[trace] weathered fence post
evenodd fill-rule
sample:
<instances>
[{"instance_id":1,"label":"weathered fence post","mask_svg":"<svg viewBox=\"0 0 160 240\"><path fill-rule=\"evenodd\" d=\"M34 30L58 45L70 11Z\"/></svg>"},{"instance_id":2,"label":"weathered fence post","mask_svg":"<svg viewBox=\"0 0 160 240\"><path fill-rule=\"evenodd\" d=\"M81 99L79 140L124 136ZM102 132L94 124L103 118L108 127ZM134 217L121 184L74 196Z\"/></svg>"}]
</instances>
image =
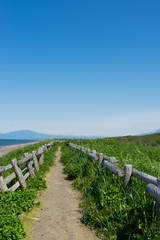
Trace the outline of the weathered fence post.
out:
<instances>
[{"instance_id":1,"label":"weathered fence post","mask_svg":"<svg viewBox=\"0 0 160 240\"><path fill-rule=\"evenodd\" d=\"M100 165L102 163L104 155L103 153L98 153L98 158Z\"/></svg>"},{"instance_id":2,"label":"weathered fence post","mask_svg":"<svg viewBox=\"0 0 160 240\"><path fill-rule=\"evenodd\" d=\"M35 177L34 169L33 169L31 161L27 164L27 167L31 177Z\"/></svg>"},{"instance_id":3,"label":"weathered fence post","mask_svg":"<svg viewBox=\"0 0 160 240\"><path fill-rule=\"evenodd\" d=\"M118 159L117 161L115 157L110 157L109 161L114 164L115 163L119 163Z\"/></svg>"},{"instance_id":4,"label":"weathered fence post","mask_svg":"<svg viewBox=\"0 0 160 240\"><path fill-rule=\"evenodd\" d=\"M45 146L45 151L48 152L47 144L43 145Z\"/></svg>"},{"instance_id":5,"label":"weathered fence post","mask_svg":"<svg viewBox=\"0 0 160 240\"><path fill-rule=\"evenodd\" d=\"M92 154L95 156L94 160L98 160L98 158L96 150L92 150Z\"/></svg>"},{"instance_id":6,"label":"weathered fence post","mask_svg":"<svg viewBox=\"0 0 160 240\"><path fill-rule=\"evenodd\" d=\"M29 160L28 164L27 165L28 170L31 177L34 177L35 176L34 169L33 169L31 161ZM24 153L24 157L27 157L28 153Z\"/></svg>"},{"instance_id":7,"label":"weathered fence post","mask_svg":"<svg viewBox=\"0 0 160 240\"><path fill-rule=\"evenodd\" d=\"M96 153L96 150L92 150L92 154L95 155L96 155L97 151Z\"/></svg>"},{"instance_id":8,"label":"weathered fence post","mask_svg":"<svg viewBox=\"0 0 160 240\"><path fill-rule=\"evenodd\" d=\"M42 165L44 162L44 157L43 152L40 156L39 161L39 165Z\"/></svg>"},{"instance_id":9,"label":"weathered fence post","mask_svg":"<svg viewBox=\"0 0 160 240\"><path fill-rule=\"evenodd\" d=\"M87 147L84 148L84 153L87 153L88 151Z\"/></svg>"},{"instance_id":10,"label":"weathered fence post","mask_svg":"<svg viewBox=\"0 0 160 240\"><path fill-rule=\"evenodd\" d=\"M32 151L32 154L34 166L36 171L38 172L39 170L39 166L35 152L36 151Z\"/></svg>"},{"instance_id":11,"label":"weathered fence post","mask_svg":"<svg viewBox=\"0 0 160 240\"><path fill-rule=\"evenodd\" d=\"M42 165L44 161L43 151L44 153L44 151L42 147L39 147L37 153L38 151L39 157L38 155L39 159L39 165Z\"/></svg>"},{"instance_id":12,"label":"weathered fence post","mask_svg":"<svg viewBox=\"0 0 160 240\"><path fill-rule=\"evenodd\" d=\"M22 187L22 189L25 189L26 187L26 182L23 175L21 170L18 166L17 163L17 159L13 159L12 161L11 159L11 163L13 167L18 178L18 180L20 184Z\"/></svg>"},{"instance_id":13,"label":"weathered fence post","mask_svg":"<svg viewBox=\"0 0 160 240\"><path fill-rule=\"evenodd\" d=\"M4 181L3 177L2 177L0 173L0 189L2 193L3 193L8 190L8 188Z\"/></svg>"},{"instance_id":14,"label":"weathered fence post","mask_svg":"<svg viewBox=\"0 0 160 240\"><path fill-rule=\"evenodd\" d=\"M132 169L132 165L128 164L125 164L124 167L125 176L124 177L124 188L126 191L130 189L131 189L131 183Z\"/></svg>"}]
</instances>

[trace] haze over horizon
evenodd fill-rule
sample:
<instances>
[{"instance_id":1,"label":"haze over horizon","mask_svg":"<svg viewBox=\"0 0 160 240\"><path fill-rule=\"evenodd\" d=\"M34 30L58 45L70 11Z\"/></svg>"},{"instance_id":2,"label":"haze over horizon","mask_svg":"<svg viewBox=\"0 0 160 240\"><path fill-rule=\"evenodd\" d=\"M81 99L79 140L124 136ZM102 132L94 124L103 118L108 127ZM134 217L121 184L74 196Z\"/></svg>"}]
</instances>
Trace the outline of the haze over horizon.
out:
<instances>
[{"instance_id":1,"label":"haze over horizon","mask_svg":"<svg viewBox=\"0 0 160 240\"><path fill-rule=\"evenodd\" d=\"M53 133L48 134L37 132L31 130L23 129L24 130L15 131L4 133L0 133L0 140L7 140L12 139L12 140L16 139L21 140L19 139L24 140L26 139L31 140L43 139L56 138L84 138L89 139L101 138L114 137L114 136L104 136L82 135L70 135L52 134ZM140 135L138 136L142 135L146 135L151 134L160 133L160 129L157 129L157 130L150 132L138 134ZM137 135L133 135L131 136L135 136ZM119 135L115 136L116 137L119 137L117 136Z\"/></svg>"},{"instance_id":2,"label":"haze over horizon","mask_svg":"<svg viewBox=\"0 0 160 240\"><path fill-rule=\"evenodd\" d=\"M159 12L160 4L158 0L152 2L148 0L142 1L135 0L127 1L83 1L64 0L56 1L48 0L44 1L32 0L15 2L10 0L0 2L0 85L1 116L0 121L0 132L7 132L24 129L30 129L34 131L49 134L107 136L134 135L153 131L160 128L160 110L159 106L160 98L159 90L160 86L160 17Z\"/></svg>"}]
</instances>

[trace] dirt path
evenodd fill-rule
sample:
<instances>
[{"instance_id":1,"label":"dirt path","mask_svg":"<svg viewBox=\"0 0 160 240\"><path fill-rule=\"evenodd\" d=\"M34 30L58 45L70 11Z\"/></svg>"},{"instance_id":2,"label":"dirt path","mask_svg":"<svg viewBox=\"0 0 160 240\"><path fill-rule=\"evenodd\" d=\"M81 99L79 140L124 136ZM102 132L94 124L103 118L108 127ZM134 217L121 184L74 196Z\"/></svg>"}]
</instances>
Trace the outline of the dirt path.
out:
<instances>
[{"instance_id":1,"label":"dirt path","mask_svg":"<svg viewBox=\"0 0 160 240\"><path fill-rule=\"evenodd\" d=\"M41 212L39 221L35 221L35 224L33 228L33 233L31 239L34 240L78 240L95 240L99 239L95 235L91 230L83 225L80 221L81 215L79 207L80 195L77 191L73 190L72 182L65 179L67 177L63 173L63 165L59 162L61 151L59 149L56 155L56 166L52 168L51 172L47 178L47 182L49 186L44 195L41 196L41 201L44 208Z\"/></svg>"}]
</instances>

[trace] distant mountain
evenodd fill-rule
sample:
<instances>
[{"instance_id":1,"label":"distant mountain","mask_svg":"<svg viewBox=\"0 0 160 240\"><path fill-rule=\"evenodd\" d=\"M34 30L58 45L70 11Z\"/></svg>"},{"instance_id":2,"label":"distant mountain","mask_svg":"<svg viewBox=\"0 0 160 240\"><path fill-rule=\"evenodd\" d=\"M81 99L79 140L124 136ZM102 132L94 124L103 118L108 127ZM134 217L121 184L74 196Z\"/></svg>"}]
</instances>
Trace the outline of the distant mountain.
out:
<instances>
[{"instance_id":1,"label":"distant mountain","mask_svg":"<svg viewBox=\"0 0 160 240\"><path fill-rule=\"evenodd\" d=\"M29 130L21 130L19 131L15 131L7 133L0 133L0 139L15 139L32 140L37 140L53 138L65 138L69 139L74 138L87 138L87 139L91 138L92 139L97 138L99 137L82 136L65 135L52 135L40 133Z\"/></svg>"},{"instance_id":2,"label":"distant mountain","mask_svg":"<svg viewBox=\"0 0 160 240\"><path fill-rule=\"evenodd\" d=\"M22 130L18 131L15 131L7 133L0 133L0 139L25 139L30 140L45 139L53 137L52 135L41 134L41 133L36 132L28 130Z\"/></svg>"},{"instance_id":3,"label":"distant mountain","mask_svg":"<svg viewBox=\"0 0 160 240\"><path fill-rule=\"evenodd\" d=\"M150 132L137 135L137 136L148 135L153 134L160 133L160 129L157 130L153 132Z\"/></svg>"}]
</instances>

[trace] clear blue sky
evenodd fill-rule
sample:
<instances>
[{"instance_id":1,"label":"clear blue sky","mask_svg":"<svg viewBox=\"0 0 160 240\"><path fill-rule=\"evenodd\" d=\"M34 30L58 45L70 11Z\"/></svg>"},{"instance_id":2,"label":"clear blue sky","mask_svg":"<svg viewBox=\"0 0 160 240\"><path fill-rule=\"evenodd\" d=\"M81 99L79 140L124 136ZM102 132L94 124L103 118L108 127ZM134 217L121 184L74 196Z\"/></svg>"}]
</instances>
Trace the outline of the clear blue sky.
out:
<instances>
[{"instance_id":1,"label":"clear blue sky","mask_svg":"<svg viewBox=\"0 0 160 240\"><path fill-rule=\"evenodd\" d=\"M28 129L45 133L93 135L110 136L142 133L160 128L160 13L160 0L121 0L91 0L49 0L0 0L0 7L0 124L0 132L5 132L23 129Z\"/></svg>"}]
</instances>

